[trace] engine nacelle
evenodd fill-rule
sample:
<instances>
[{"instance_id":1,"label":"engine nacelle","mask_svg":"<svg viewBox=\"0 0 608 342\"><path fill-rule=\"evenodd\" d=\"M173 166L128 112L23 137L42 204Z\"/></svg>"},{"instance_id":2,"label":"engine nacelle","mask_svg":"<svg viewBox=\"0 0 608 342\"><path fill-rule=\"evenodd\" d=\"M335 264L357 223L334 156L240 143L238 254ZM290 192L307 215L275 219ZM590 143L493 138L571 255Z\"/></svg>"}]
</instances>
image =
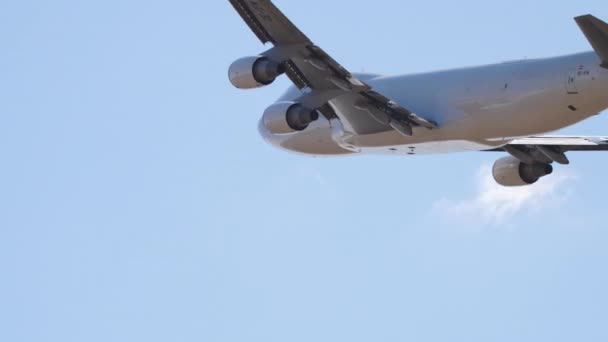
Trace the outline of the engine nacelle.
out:
<instances>
[{"instance_id":1,"label":"engine nacelle","mask_svg":"<svg viewBox=\"0 0 608 342\"><path fill-rule=\"evenodd\" d=\"M319 115L317 111L308 109L297 103L293 102L277 102L268 108L264 113L262 121L266 129L273 134L287 134L305 130L311 123L319 119Z\"/></svg>"},{"instance_id":2,"label":"engine nacelle","mask_svg":"<svg viewBox=\"0 0 608 342\"><path fill-rule=\"evenodd\" d=\"M526 164L513 157L509 156L501 159L496 162L493 167L493 177L498 184L509 187L531 185L537 182L541 178L553 173L553 167L549 164L544 164L540 163L534 164Z\"/></svg>"},{"instance_id":3,"label":"engine nacelle","mask_svg":"<svg viewBox=\"0 0 608 342\"><path fill-rule=\"evenodd\" d=\"M265 57L256 56L242 58L232 63L229 69L229 78L231 82L236 88L243 89L251 89L260 87L271 84L278 76L285 72L282 65L271 60Z\"/></svg>"}]
</instances>

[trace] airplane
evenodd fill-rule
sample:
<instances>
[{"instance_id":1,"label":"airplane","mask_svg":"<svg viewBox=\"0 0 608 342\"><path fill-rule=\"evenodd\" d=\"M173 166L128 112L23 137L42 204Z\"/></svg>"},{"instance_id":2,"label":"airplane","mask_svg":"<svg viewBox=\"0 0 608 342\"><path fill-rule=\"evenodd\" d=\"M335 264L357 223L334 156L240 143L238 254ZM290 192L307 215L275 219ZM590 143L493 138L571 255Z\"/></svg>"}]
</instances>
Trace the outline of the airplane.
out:
<instances>
[{"instance_id":1,"label":"airplane","mask_svg":"<svg viewBox=\"0 0 608 342\"><path fill-rule=\"evenodd\" d=\"M266 109L258 125L259 132L268 143L285 150L311 156L340 156L362 154L378 154L403 156L471 151L503 152L507 154L493 165L492 174L497 183L509 187L530 185L553 173L553 163L564 165L571 163L565 153L573 151L608 151L608 137L550 136L545 135L597 115L608 107L608 24L591 15L576 17L576 22L595 51L545 59L535 59L420 74L390 76L368 73L351 73L308 38L270 0L228 0L263 44L271 43L272 47L259 55L238 59L228 68L229 80L238 89L252 89L269 85L284 73L294 84L276 103Z\"/></svg>"}]
</instances>

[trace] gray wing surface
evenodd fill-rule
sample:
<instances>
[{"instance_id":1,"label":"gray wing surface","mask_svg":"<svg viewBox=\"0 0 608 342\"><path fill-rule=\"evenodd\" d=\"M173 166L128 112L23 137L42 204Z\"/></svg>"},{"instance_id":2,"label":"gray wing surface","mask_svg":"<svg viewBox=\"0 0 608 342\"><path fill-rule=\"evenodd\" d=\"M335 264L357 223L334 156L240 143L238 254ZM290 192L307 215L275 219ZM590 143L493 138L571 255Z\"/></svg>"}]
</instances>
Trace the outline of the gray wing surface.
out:
<instances>
[{"instance_id":1,"label":"gray wing surface","mask_svg":"<svg viewBox=\"0 0 608 342\"><path fill-rule=\"evenodd\" d=\"M569 160L564 153L574 151L608 151L608 137L587 137L565 136L543 136L541 137L533 137L518 139L503 147L490 151L505 151L525 163L532 164L536 162L547 163L556 162L560 164L569 164Z\"/></svg>"},{"instance_id":2,"label":"gray wing surface","mask_svg":"<svg viewBox=\"0 0 608 342\"><path fill-rule=\"evenodd\" d=\"M284 64L286 74L299 89L306 89L308 93L298 100L303 104L320 111L328 118L335 117L332 109L327 105L328 101L343 95L352 95L358 97L355 102L358 108L363 108L374 118L382 117L386 123L398 123L406 126L406 133L411 134L411 126L419 126L431 129L437 128L436 124L421 117L372 89L369 85L355 77L322 49L316 45L303 33L269 0L228 0L262 43L272 43L275 47L263 54Z\"/></svg>"},{"instance_id":3,"label":"gray wing surface","mask_svg":"<svg viewBox=\"0 0 608 342\"><path fill-rule=\"evenodd\" d=\"M604 151L608 150L608 137L586 137L564 136L545 136L543 137L532 137L514 140L510 145L517 146L547 146L558 147L565 151Z\"/></svg>"}]
</instances>

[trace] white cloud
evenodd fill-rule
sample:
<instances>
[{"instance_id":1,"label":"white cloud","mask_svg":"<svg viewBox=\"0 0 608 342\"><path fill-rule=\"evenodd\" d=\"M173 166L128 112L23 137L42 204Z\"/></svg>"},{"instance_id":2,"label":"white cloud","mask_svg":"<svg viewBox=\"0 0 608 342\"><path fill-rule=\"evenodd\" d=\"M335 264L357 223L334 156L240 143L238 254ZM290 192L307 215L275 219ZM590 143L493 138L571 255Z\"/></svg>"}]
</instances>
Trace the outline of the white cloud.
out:
<instances>
[{"instance_id":1,"label":"white cloud","mask_svg":"<svg viewBox=\"0 0 608 342\"><path fill-rule=\"evenodd\" d=\"M487 224L499 224L517 214L536 212L546 209L558 207L566 201L571 191L570 184L576 179L572 174L560 173L545 177L535 184L530 186L510 188L500 186L493 180L491 166L483 165L479 170L475 178L476 186L475 194L471 199L453 200L445 198L437 202L434 207L435 212L439 213L444 219L464 221L468 223Z\"/></svg>"}]
</instances>

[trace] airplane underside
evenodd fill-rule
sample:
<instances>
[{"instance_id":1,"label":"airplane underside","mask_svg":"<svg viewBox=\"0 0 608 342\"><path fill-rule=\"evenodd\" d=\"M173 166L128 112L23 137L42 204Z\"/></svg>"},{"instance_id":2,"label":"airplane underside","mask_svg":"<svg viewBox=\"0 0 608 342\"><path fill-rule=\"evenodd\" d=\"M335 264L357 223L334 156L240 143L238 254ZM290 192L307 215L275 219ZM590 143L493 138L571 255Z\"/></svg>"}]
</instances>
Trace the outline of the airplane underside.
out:
<instances>
[{"instance_id":1,"label":"airplane underside","mask_svg":"<svg viewBox=\"0 0 608 342\"><path fill-rule=\"evenodd\" d=\"M507 153L507 157L499 159L494 165L493 174L496 181L503 186L531 185L553 172L553 164L570 164L567 153L573 151L608 151L608 137L561 137L544 135L580 122L608 108L608 24L590 15L574 18L595 51L554 58L528 60L414 75L390 76L351 73L308 38L269 0L228 0L262 43L271 43L273 47L257 56L241 58L233 63L229 70L229 79L236 88L249 89L270 85L278 76L285 75L295 84L286 94L264 112L259 124L259 130L264 139L274 146L293 152L315 156L331 156L365 154L400 155L415 155L470 151L491 151Z\"/></svg>"},{"instance_id":2,"label":"airplane underside","mask_svg":"<svg viewBox=\"0 0 608 342\"><path fill-rule=\"evenodd\" d=\"M290 151L317 156L340 155L358 153L392 155L417 155L490 150L507 145L516 139L550 133L575 124L597 114L608 107L608 73L605 69L593 66L598 64L597 57L593 52L544 60L531 60L428 74L393 77L384 77L376 75L356 75L376 88L384 89L395 99L411 97L417 100L409 102L411 108L438 123L439 129L429 130L421 127L413 128L413 135L406 135L395 130L389 125L369 116L366 111L355 107L348 95L330 101L331 106L338 119L330 120L322 116L303 131L277 134L265 128L262 121L260 132L269 143ZM568 71L561 71L570 65L579 65L581 76L577 78L576 93L568 92ZM292 88L278 102L296 100L301 94L296 88ZM462 82L463 74L474 75L469 83ZM491 73L486 77L488 69L500 69L498 77ZM430 99L425 99L425 94L436 94ZM425 90L417 86L425 82ZM486 90L476 94L476 88Z\"/></svg>"}]
</instances>

